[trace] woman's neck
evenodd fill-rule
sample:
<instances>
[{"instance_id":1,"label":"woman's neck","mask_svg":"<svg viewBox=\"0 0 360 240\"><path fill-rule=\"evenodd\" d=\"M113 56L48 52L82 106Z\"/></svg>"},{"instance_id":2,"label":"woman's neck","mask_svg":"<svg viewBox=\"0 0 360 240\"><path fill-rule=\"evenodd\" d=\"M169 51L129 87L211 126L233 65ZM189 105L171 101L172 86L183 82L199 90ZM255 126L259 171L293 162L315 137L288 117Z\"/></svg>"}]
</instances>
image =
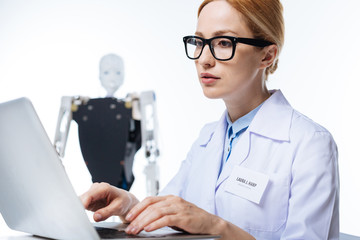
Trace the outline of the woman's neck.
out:
<instances>
[{"instance_id":1,"label":"woman's neck","mask_svg":"<svg viewBox=\"0 0 360 240\"><path fill-rule=\"evenodd\" d=\"M224 99L225 104L231 121L233 122L245 115L254 109L270 97L270 93L265 86L261 91L242 94L240 94L235 98L237 99L226 100Z\"/></svg>"}]
</instances>

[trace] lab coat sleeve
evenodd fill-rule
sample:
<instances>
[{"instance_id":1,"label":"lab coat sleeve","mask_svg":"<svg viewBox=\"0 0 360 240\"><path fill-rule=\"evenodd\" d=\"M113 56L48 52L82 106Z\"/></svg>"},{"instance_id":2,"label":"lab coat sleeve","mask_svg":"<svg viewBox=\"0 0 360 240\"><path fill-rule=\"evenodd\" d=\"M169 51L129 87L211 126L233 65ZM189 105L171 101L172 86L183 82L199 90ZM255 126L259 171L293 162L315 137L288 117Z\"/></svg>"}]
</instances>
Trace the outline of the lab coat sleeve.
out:
<instances>
[{"instance_id":1,"label":"lab coat sleeve","mask_svg":"<svg viewBox=\"0 0 360 240\"><path fill-rule=\"evenodd\" d=\"M287 223L281 239L310 239L314 240L335 239L339 239L339 219L338 210L339 188L338 165L337 159L338 155L336 145L330 133L325 130L323 131L316 131L312 133L304 134L303 138L299 145L294 150L294 158L292 168L292 172L291 189L289 198L288 217Z\"/></svg>"},{"instance_id":2,"label":"lab coat sleeve","mask_svg":"<svg viewBox=\"0 0 360 240\"><path fill-rule=\"evenodd\" d=\"M179 171L177 173L172 179L166 186L159 194L159 196L172 195L183 197L183 192L187 183L187 175L189 171L191 165L190 160L191 156L191 152L190 152L185 160L182 161Z\"/></svg>"}]
</instances>

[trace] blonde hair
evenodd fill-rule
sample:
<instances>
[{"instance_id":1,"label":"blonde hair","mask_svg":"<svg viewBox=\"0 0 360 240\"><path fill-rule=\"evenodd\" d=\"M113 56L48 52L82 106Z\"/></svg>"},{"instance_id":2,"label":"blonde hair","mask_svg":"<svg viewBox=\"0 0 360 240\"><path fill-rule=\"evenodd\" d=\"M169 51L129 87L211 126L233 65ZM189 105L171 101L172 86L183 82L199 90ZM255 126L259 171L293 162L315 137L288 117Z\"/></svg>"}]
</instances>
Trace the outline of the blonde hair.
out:
<instances>
[{"instance_id":1,"label":"blonde hair","mask_svg":"<svg viewBox=\"0 0 360 240\"><path fill-rule=\"evenodd\" d=\"M284 43L284 30L283 9L282 5L279 0L224 0L227 2L234 8L240 12L245 18L247 22L248 27L252 32L255 38L266 40L276 44L278 48L278 52L276 58L271 66L267 67L265 71L266 77L271 73L275 72L278 66L278 57ZM204 7L204 6L211 2L216 0L204 0L200 6L198 10L198 17Z\"/></svg>"}]
</instances>

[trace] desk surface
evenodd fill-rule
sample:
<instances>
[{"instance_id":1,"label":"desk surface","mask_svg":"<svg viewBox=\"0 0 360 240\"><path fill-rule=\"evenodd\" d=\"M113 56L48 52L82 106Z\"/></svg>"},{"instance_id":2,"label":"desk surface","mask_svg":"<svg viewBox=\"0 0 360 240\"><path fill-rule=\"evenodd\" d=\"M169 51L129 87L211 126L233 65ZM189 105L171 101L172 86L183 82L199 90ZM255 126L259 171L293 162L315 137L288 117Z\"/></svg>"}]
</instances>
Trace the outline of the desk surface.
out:
<instances>
[{"instance_id":1,"label":"desk surface","mask_svg":"<svg viewBox=\"0 0 360 240\"><path fill-rule=\"evenodd\" d=\"M6 227L6 228L2 226L0 233L0 240L10 240L10 239L14 240L17 239L15 240L35 239L39 240L39 238L32 236L32 235L20 232L14 231Z\"/></svg>"},{"instance_id":2,"label":"desk surface","mask_svg":"<svg viewBox=\"0 0 360 240\"><path fill-rule=\"evenodd\" d=\"M11 240L18 239L16 240L29 239L36 239L38 240L40 238L37 238L29 234L28 234L21 232L15 231L10 229L5 225L1 225L0 232L0 240L8 240L13 239Z\"/></svg>"},{"instance_id":3,"label":"desk surface","mask_svg":"<svg viewBox=\"0 0 360 240\"><path fill-rule=\"evenodd\" d=\"M14 236L0 237L1 240L39 240L44 238L38 238L34 236L30 235L23 234L21 235Z\"/></svg>"}]
</instances>

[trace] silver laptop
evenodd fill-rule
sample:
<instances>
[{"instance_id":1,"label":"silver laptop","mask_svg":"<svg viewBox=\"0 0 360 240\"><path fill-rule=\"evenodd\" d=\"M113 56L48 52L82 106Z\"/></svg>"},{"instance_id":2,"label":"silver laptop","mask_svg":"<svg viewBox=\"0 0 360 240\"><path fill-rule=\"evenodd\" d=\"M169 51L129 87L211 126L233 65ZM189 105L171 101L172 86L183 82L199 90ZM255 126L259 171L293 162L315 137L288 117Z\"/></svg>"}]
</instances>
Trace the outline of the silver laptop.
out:
<instances>
[{"instance_id":1,"label":"silver laptop","mask_svg":"<svg viewBox=\"0 0 360 240\"><path fill-rule=\"evenodd\" d=\"M106 225L98 224L97 228L89 221L84 208L74 190L67 176L64 168L35 111L29 99L21 98L0 104L0 211L6 223L11 229L28 233L38 236L55 239L117 239L185 239L216 238L220 236L200 235L194 235L163 229L149 233L143 232L136 236L127 235L124 231L126 225L118 223L107 223L112 228L102 228ZM108 235L103 237L98 234Z\"/></svg>"}]
</instances>

